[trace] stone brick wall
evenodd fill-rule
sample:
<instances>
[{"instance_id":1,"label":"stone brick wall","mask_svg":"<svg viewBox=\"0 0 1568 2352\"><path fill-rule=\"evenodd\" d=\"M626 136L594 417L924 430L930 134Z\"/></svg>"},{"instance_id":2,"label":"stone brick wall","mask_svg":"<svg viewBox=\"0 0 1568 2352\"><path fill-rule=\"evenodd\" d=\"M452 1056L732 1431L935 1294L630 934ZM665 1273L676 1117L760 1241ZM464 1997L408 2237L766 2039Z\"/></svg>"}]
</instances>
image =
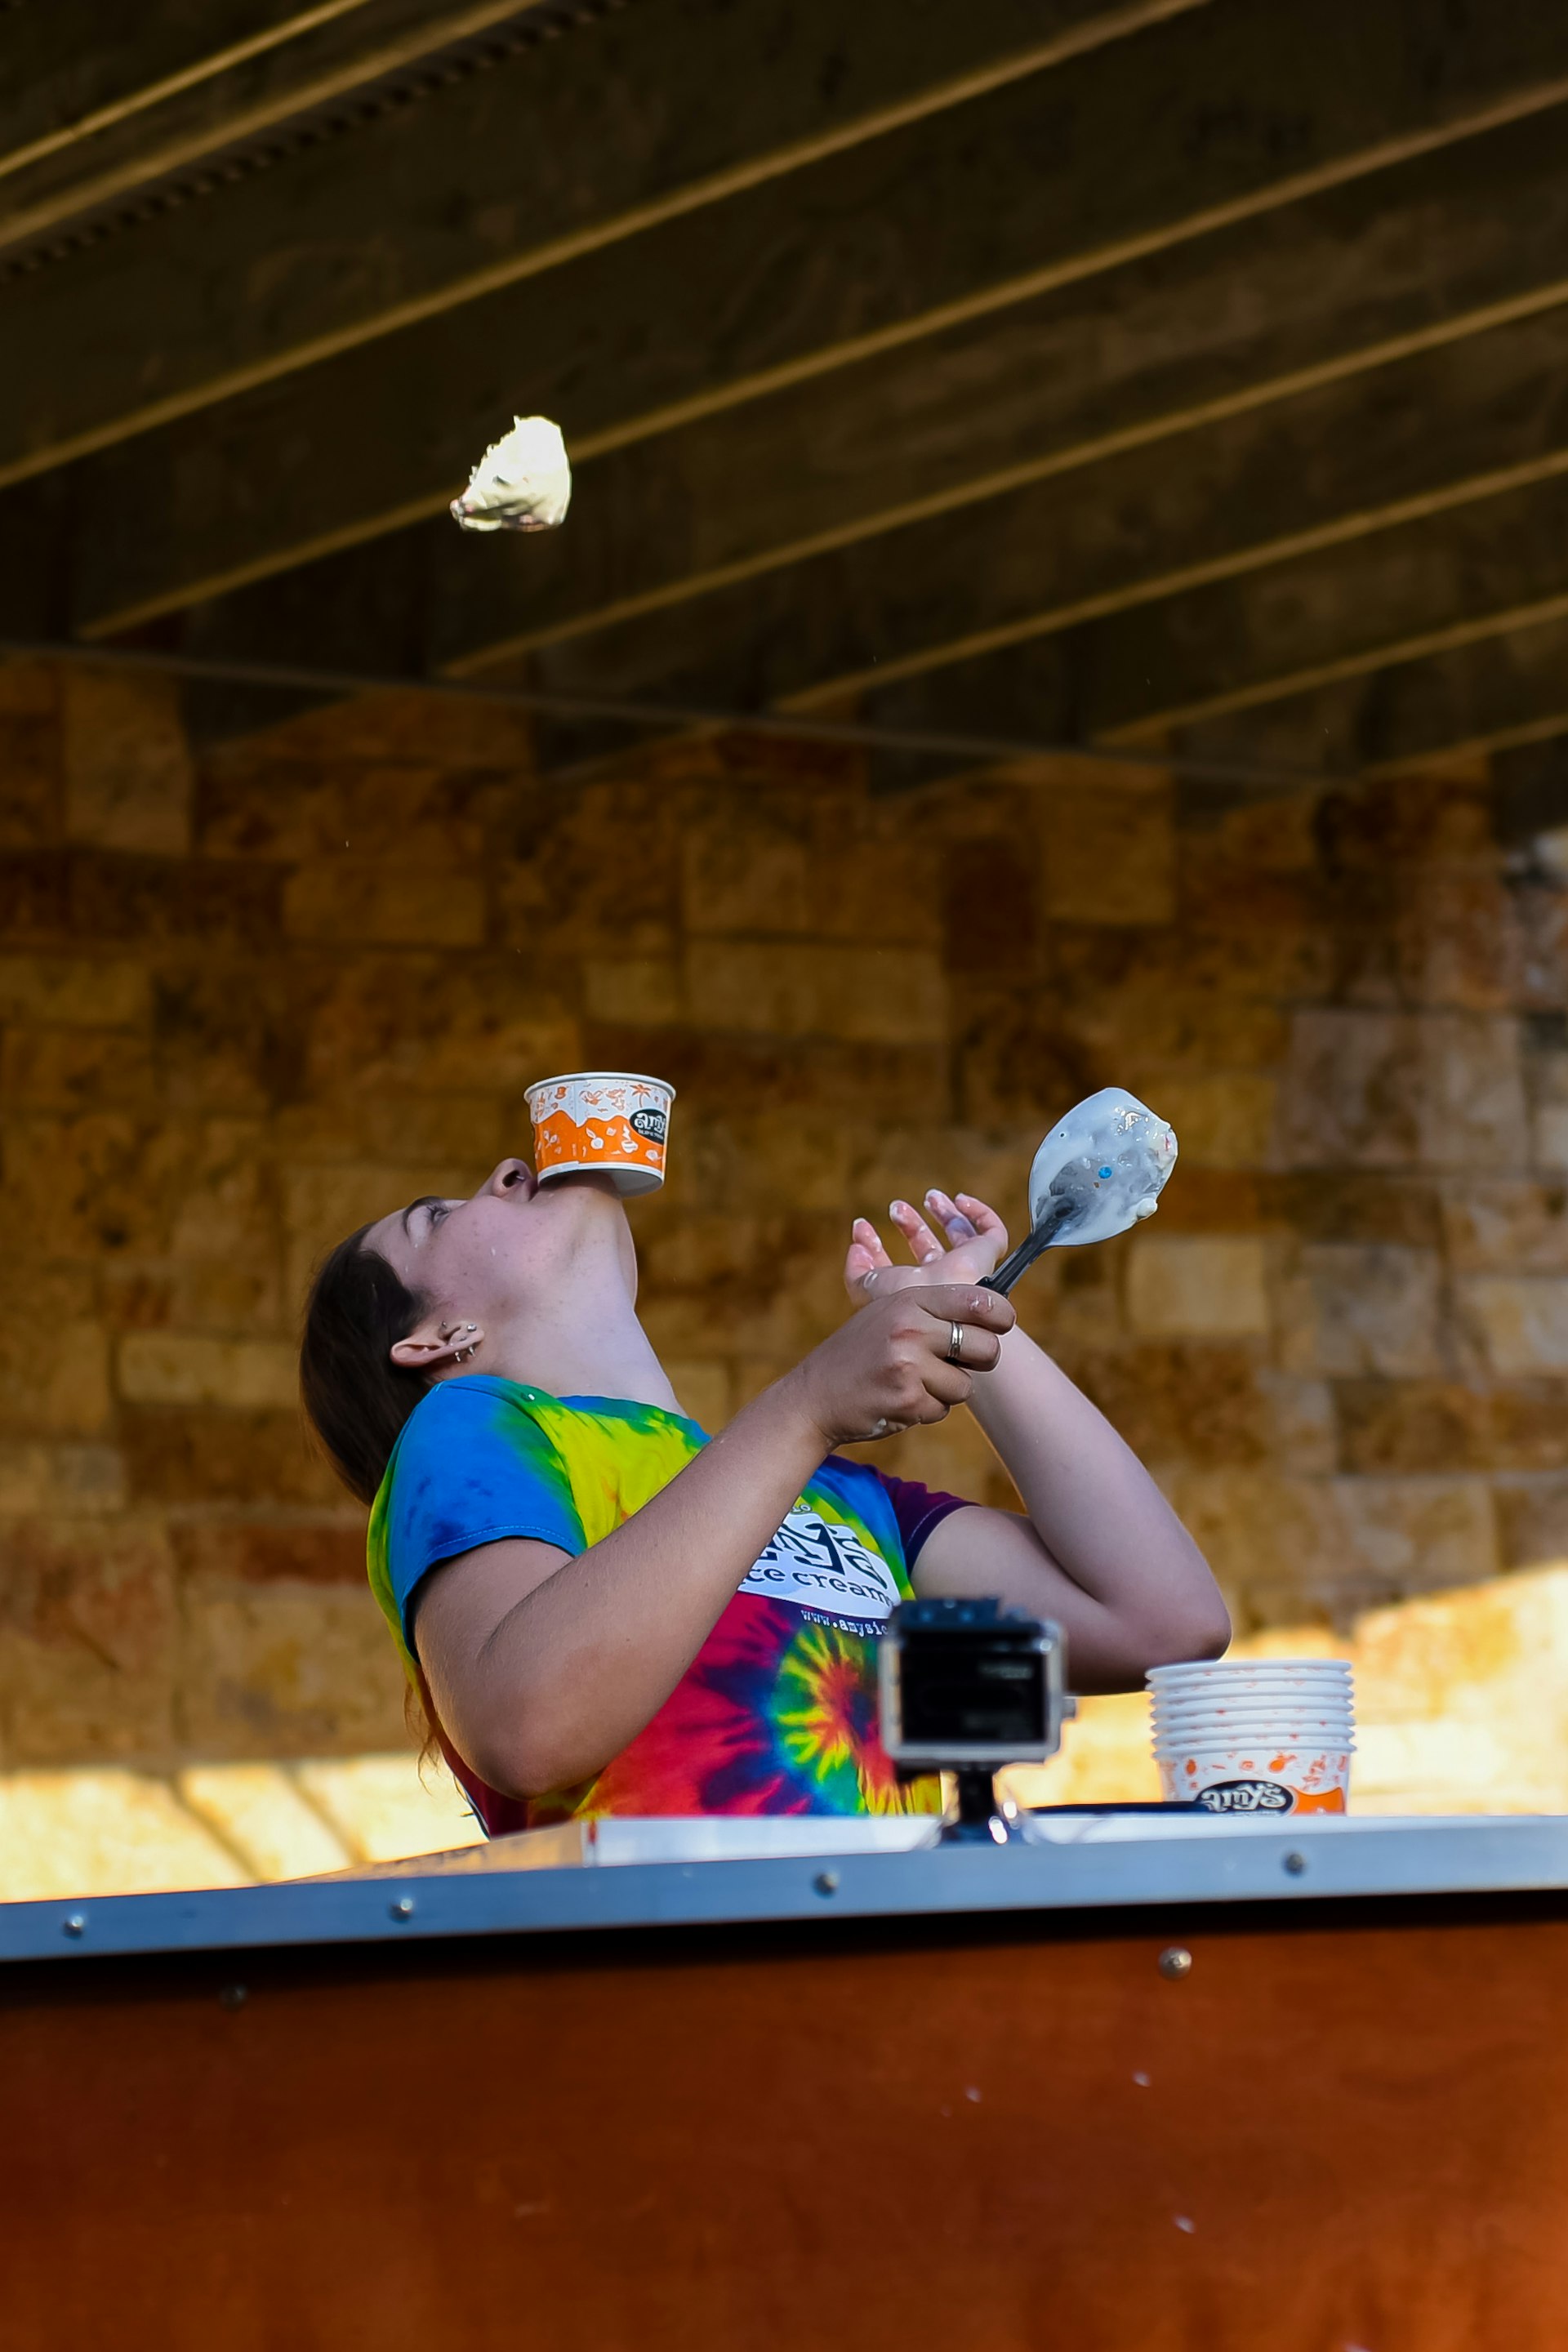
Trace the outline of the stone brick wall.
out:
<instances>
[{"instance_id":1,"label":"stone brick wall","mask_svg":"<svg viewBox=\"0 0 1568 2352\"><path fill-rule=\"evenodd\" d=\"M0 1764L301 1754L397 1744L399 1679L363 1582L360 1519L302 1439L293 1396L293 1326L312 1259L351 1225L420 1191L461 1189L527 1138L524 1084L563 1066L648 1066L679 1086L668 1192L636 1211L649 1324L690 1410L716 1423L833 1324L849 1215L937 1181L983 1192L1013 1214L1042 1128L1092 1087L1127 1082L1177 1124L1183 1160L1155 1225L1121 1244L1047 1261L1018 1303L1156 1469L1216 1562L1244 1626L1343 1619L1364 1605L1568 1554L1568 973L1554 842L1503 856L1482 774L1378 783L1340 797L1198 809L1151 772L1058 762L909 797L874 797L853 760L741 740L645 750L581 785L535 781L525 731L501 714L410 700L337 709L196 755L174 688L117 674L0 670L0 957L7 1314L0 1329ZM1006 1485L963 1416L879 1458L997 1500Z\"/></svg>"}]
</instances>

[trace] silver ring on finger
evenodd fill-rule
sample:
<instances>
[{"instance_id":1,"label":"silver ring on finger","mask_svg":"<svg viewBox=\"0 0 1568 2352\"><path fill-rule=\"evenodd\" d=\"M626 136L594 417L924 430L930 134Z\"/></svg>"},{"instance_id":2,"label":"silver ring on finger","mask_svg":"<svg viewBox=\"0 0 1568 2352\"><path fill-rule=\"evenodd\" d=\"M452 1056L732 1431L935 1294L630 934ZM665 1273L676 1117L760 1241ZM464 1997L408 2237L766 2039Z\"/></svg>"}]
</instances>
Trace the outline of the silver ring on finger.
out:
<instances>
[{"instance_id":1,"label":"silver ring on finger","mask_svg":"<svg viewBox=\"0 0 1568 2352\"><path fill-rule=\"evenodd\" d=\"M955 1320L950 1327L950 1339L945 1359L953 1364L961 1363L964 1334L964 1328Z\"/></svg>"}]
</instances>

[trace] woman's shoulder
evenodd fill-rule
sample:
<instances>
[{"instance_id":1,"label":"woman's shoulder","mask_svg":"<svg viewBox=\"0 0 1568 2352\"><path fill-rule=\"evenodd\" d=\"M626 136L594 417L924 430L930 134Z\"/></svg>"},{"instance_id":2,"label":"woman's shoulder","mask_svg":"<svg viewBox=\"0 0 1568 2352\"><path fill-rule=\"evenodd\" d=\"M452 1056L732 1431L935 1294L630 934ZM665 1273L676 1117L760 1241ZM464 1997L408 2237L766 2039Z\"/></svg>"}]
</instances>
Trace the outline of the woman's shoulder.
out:
<instances>
[{"instance_id":1,"label":"woman's shoulder","mask_svg":"<svg viewBox=\"0 0 1568 2352\"><path fill-rule=\"evenodd\" d=\"M402 1429L388 1466L389 1479L401 1480L436 1455L448 1460L454 1447L480 1449L491 1444L533 1451L549 1446L548 1424L552 1413L561 1413L558 1402L521 1384L496 1375L468 1374L433 1385L418 1402Z\"/></svg>"},{"instance_id":2,"label":"woman's shoulder","mask_svg":"<svg viewBox=\"0 0 1568 2352\"><path fill-rule=\"evenodd\" d=\"M538 1405L556 1406L556 1401L497 1375L467 1375L435 1386L419 1402L399 1433L372 1518L408 1539L436 1519L447 1533L449 1521L489 1523L516 1507L519 1496L562 1496L572 1484L559 1429L552 1430Z\"/></svg>"}]
</instances>

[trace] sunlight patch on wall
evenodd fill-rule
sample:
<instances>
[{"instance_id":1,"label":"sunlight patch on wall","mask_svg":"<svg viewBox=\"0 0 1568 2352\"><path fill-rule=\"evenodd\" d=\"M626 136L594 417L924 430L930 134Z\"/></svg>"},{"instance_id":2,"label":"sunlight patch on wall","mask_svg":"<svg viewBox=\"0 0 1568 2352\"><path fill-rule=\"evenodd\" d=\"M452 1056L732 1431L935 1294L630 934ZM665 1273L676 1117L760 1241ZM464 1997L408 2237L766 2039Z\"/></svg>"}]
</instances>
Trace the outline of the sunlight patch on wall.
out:
<instances>
[{"instance_id":1,"label":"sunlight patch on wall","mask_svg":"<svg viewBox=\"0 0 1568 2352\"><path fill-rule=\"evenodd\" d=\"M1231 1656L1344 1656L1353 1664L1358 1723L1350 1810L1366 1815L1568 1812L1568 1564L1554 1562L1481 1583L1370 1612L1358 1620L1348 1641L1314 1629L1280 1629L1233 1645ZM1151 1754L1148 1701L1142 1694L1085 1698L1058 1758L1043 1768L1019 1768L1009 1779L1020 1804L1157 1800L1161 1790Z\"/></svg>"},{"instance_id":2,"label":"sunlight patch on wall","mask_svg":"<svg viewBox=\"0 0 1568 2352\"><path fill-rule=\"evenodd\" d=\"M218 1763L193 1766L173 1775L106 1768L0 1774L0 1901L227 1886L305 1876L479 1843L482 1835L445 1768L419 1765L412 1753L379 1753L322 1761Z\"/></svg>"}]
</instances>

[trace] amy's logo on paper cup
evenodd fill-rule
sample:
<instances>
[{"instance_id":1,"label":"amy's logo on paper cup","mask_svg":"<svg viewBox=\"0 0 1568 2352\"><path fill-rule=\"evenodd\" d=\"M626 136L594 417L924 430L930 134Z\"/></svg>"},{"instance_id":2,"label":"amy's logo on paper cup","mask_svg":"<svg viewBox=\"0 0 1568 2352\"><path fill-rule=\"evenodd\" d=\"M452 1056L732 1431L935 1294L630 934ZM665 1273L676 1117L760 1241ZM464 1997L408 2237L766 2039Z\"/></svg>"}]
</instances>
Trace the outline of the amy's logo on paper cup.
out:
<instances>
[{"instance_id":1,"label":"amy's logo on paper cup","mask_svg":"<svg viewBox=\"0 0 1568 2352\"><path fill-rule=\"evenodd\" d=\"M1204 1749L1184 1742L1161 1743L1155 1748L1163 1795L1168 1800L1194 1800L1209 1811L1229 1815L1346 1811L1352 1743L1343 1735L1331 1746L1307 1743L1297 1745L1250 1740L1237 1746Z\"/></svg>"},{"instance_id":2,"label":"amy's logo on paper cup","mask_svg":"<svg viewBox=\"0 0 1568 2352\"><path fill-rule=\"evenodd\" d=\"M658 1190L664 1181L668 1117L675 1090L666 1082L640 1074L590 1072L558 1076L529 1087L526 1095L533 1127L536 1172L541 1183L578 1172L593 1171L610 1174L624 1197Z\"/></svg>"},{"instance_id":3,"label":"amy's logo on paper cup","mask_svg":"<svg viewBox=\"0 0 1568 2352\"><path fill-rule=\"evenodd\" d=\"M1204 1809L1219 1813L1290 1812L1296 1805L1295 1791L1270 1780L1245 1780L1207 1785L1195 1800Z\"/></svg>"}]
</instances>

